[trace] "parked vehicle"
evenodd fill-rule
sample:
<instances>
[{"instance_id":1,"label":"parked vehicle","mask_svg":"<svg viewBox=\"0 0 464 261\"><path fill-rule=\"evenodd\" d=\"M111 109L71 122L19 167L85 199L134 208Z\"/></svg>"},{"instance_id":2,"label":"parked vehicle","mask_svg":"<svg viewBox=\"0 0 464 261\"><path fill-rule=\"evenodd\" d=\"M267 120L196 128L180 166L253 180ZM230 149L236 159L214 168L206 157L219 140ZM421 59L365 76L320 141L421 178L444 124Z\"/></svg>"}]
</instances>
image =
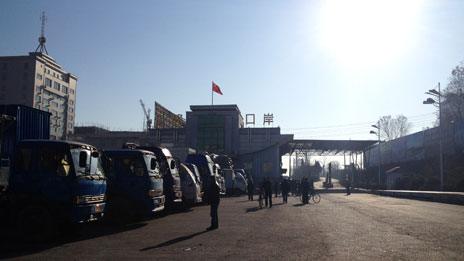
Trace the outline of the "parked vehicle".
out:
<instances>
[{"instance_id":1,"label":"parked vehicle","mask_svg":"<svg viewBox=\"0 0 464 261\"><path fill-rule=\"evenodd\" d=\"M199 170L202 182L202 191L206 192L210 184L209 185L210 180L209 176L215 176L218 183L223 184L224 182L222 178L219 174L216 166L212 160L209 155L201 153L202 154L189 154L186 159L186 163L194 164ZM203 193L203 202L207 202L207 193Z\"/></svg>"},{"instance_id":2,"label":"parked vehicle","mask_svg":"<svg viewBox=\"0 0 464 261\"><path fill-rule=\"evenodd\" d=\"M167 148L163 148L154 146L142 146L132 143L126 143L122 148L139 149L146 150L154 153L158 161L159 165L163 178L163 190L165 197L165 207L174 207L175 204L182 204L182 195L181 184L178 167L179 162L175 160L170 152Z\"/></svg>"},{"instance_id":3,"label":"parked vehicle","mask_svg":"<svg viewBox=\"0 0 464 261\"><path fill-rule=\"evenodd\" d=\"M200 186L202 189L202 184L201 175L199 170L195 164L188 163L184 163L190 170L194 176L196 181ZM203 193L203 190L202 191Z\"/></svg>"},{"instance_id":4,"label":"parked vehicle","mask_svg":"<svg viewBox=\"0 0 464 261\"><path fill-rule=\"evenodd\" d=\"M22 105L0 105L0 144L1 148L0 153L0 195L5 189L8 183L8 177L10 169L10 163L13 157L16 146L19 141L26 139L49 139L50 135L50 113L26 106Z\"/></svg>"},{"instance_id":5,"label":"parked vehicle","mask_svg":"<svg viewBox=\"0 0 464 261\"><path fill-rule=\"evenodd\" d=\"M81 143L66 141L34 140L24 140L17 144L10 171L9 181L6 192L6 210L11 218L11 222L16 224L20 235L28 235L28 239L34 240L47 239L65 225L94 221L103 217L105 208L106 179L101 165L100 154L93 146Z\"/></svg>"},{"instance_id":6,"label":"parked vehicle","mask_svg":"<svg viewBox=\"0 0 464 261\"><path fill-rule=\"evenodd\" d=\"M221 176L224 177L225 183L226 194L229 195L234 195L235 193L235 174L233 170L234 169L222 169L221 172Z\"/></svg>"},{"instance_id":7,"label":"parked vehicle","mask_svg":"<svg viewBox=\"0 0 464 261\"><path fill-rule=\"evenodd\" d=\"M202 202L202 195L201 186L197 181L194 174L192 172L185 164L181 163L179 168L179 172L181 181L182 193L183 197L183 201L186 205L190 206Z\"/></svg>"},{"instance_id":8,"label":"parked vehicle","mask_svg":"<svg viewBox=\"0 0 464 261\"><path fill-rule=\"evenodd\" d=\"M216 177L216 179L220 187L220 193L221 195L225 195L226 193L226 184L224 176L222 174L221 168L219 164L214 164L213 168L214 174Z\"/></svg>"},{"instance_id":9,"label":"parked vehicle","mask_svg":"<svg viewBox=\"0 0 464 261\"><path fill-rule=\"evenodd\" d=\"M248 185L246 178L239 172L235 172L235 178L234 189L234 193L239 194L243 194L247 193L247 183Z\"/></svg>"},{"instance_id":10,"label":"parked vehicle","mask_svg":"<svg viewBox=\"0 0 464 261\"><path fill-rule=\"evenodd\" d=\"M132 217L130 218L141 217L148 217L155 213L164 209L165 197L163 194L163 181L157 160L153 152L135 149L136 150L124 149L119 150L108 150L104 151L103 164L107 178L108 187L107 190L107 214L113 218Z\"/></svg>"}]
</instances>

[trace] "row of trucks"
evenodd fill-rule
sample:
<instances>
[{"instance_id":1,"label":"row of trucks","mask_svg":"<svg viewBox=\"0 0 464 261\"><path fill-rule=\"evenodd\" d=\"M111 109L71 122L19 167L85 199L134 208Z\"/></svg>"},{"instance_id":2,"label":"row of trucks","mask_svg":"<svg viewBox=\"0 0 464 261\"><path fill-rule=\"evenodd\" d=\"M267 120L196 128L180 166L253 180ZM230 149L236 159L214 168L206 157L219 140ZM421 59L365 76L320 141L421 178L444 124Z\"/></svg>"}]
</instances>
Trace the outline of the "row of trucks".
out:
<instances>
[{"instance_id":1,"label":"row of trucks","mask_svg":"<svg viewBox=\"0 0 464 261\"><path fill-rule=\"evenodd\" d=\"M2 156L0 178L0 224L15 227L16 234L31 241L39 241L48 239L63 229L71 227L75 224L100 220L106 217L108 220L146 218L167 208L188 207L208 200L206 191L209 185L209 176L215 176L224 194L227 190L227 171L220 171L220 167L207 153L188 155L184 164L172 156L168 149L154 146L150 147L129 143L124 144L122 149L100 151L92 145L69 141L53 141L47 139L47 122L30 122L28 128L38 128L30 124L39 124L45 131L37 131L24 135L24 119L29 120L42 117L45 112L22 106L14 106L9 110L0 107L0 113L13 115L7 122L1 121L2 139ZM14 128L15 135L2 135L9 132Z\"/></svg>"}]
</instances>

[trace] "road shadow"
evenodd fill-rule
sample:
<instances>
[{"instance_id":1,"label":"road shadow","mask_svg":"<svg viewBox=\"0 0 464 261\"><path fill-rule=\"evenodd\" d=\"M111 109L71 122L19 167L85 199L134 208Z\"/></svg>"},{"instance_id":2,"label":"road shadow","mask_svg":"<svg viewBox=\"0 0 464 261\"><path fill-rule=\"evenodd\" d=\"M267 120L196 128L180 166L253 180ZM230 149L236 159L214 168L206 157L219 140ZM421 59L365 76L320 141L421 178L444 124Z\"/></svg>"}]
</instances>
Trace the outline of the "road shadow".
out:
<instances>
[{"instance_id":1,"label":"road shadow","mask_svg":"<svg viewBox=\"0 0 464 261\"><path fill-rule=\"evenodd\" d=\"M293 204L294 207L301 207L306 205L310 205L309 204L297 203L298 204Z\"/></svg>"},{"instance_id":2,"label":"road shadow","mask_svg":"<svg viewBox=\"0 0 464 261\"><path fill-rule=\"evenodd\" d=\"M244 200L236 201L236 203L243 203L247 202L251 202L253 201L246 199L248 200ZM256 201L255 199L254 201Z\"/></svg>"},{"instance_id":3,"label":"road shadow","mask_svg":"<svg viewBox=\"0 0 464 261\"><path fill-rule=\"evenodd\" d=\"M36 243L28 242L23 238L18 237L15 230L1 227L2 235L0 238L0 259L5 259L25 256L40 252L62 245L74 242L91 239L141 228L147 225L147 223L116 224L105 222L96 222L96 223L76 225L73 229L68 229L60 231L58 236L48 242L42 242Z\"/></svg>"},{"instance_id":4,"label":"road shadow","mask_svg":"<svg viewBox=\"0 0 464 261\"><path fill-rule=\"evenodd\" d=\"M197 232L193 234L185 236L178 237L165 242L161 243L157 245L144 248L143 248L138 251L145 251L158 248L169 246L176 243L187 240L199 235L209 232L208 230L204 230L204 231Z\"/></svg>"},{"instance_id":5,"label":"road shadow","mask_svg":"<svg viewBox=\"0 0 464 261\"><path fill-rule=\"evenodd\" d=\"M262 210L265 208L263 207L264 208L256 207L251 207L246 209L246 213L255 212L260 211L258 210Z\"/></svg>"}]
</instances>

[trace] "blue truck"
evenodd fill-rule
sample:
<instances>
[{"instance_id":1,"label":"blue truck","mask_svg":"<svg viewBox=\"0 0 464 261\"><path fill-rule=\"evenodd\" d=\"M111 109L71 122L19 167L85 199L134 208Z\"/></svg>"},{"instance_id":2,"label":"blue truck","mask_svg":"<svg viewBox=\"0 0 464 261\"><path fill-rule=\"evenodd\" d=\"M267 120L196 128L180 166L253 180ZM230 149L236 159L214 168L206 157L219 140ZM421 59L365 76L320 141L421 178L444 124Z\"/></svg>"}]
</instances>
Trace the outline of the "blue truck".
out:
<instances>
[{"instance_id":1,"label":"blue truck","mask_svg":"<svg viewBox=\"0 0 464 261\"><path fill-rule=\"evenodd\" d=\"M14 234L33 241L48 238L67 225L97 220L104 215L105 204L106 182L100 163L100 155L96 148L86 144L64 141L50 141L50 113L21 105L0 105L0 129L1 159L0 184L0 213L1 225L14 231Z\"/></svg>"},{"instance_id":2,"label":"blue truck","mask_svg":"<svg viewBox=\"0 0 464 261\"><path fill-rule=\"evenodd\" d=\"M150 217L151 215L164 209L165 197L163 194L163 179L161 175L157 159L153 152L136 149L122 149L118 150L107 150L103 152L103 164L107 178L108 185L107 192L107 215L111 218L141 218Z\"/></svg>"},{"instance_id":3,"label":"blue truck","mask_svg":"<svg viewBox=\"0 0 464 261\"><path fill-rule=\"evenodd\" d=\"M61 228L74 224L98 220L103 217L105 209L106 179L101 165L100 154L96 148L86 144L67 141L35 140L24 140L17 143L10 170L8 185L4 194L5 202L5 207L11 222L16 224L19 234L25 236L34 241L49 238Z\"/></svg>"},{"instance_id":4,"label":"blue truck","mask_svg":"<svg viewBox=\"0 0 464 261\"><path fill-rule=\"evenodd\" d=\"M182 198L183 198L181 187L181 182L179 174L179 166L180 162L174 158L168 149L156 146L142 146L138 144L128 142L123 145L123 148L134 149L138 149L150 151L154 153L157 159L163 179L163 190L165 197L165 206L168 208L175 208L175 207L183 204Z\"/></svg>"}]
</instances>

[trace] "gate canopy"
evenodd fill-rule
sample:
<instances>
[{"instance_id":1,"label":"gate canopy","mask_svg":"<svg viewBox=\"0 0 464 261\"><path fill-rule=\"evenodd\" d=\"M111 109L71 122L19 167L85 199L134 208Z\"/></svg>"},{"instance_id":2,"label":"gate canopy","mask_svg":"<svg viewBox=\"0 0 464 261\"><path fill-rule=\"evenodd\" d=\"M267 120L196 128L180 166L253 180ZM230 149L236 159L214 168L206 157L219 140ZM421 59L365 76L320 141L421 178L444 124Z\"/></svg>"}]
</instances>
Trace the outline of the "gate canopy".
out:
<instances>
[{"instance_id":1,"label":"gate canopy","mask_svg":"<svg viewBox=\"0 0 464 261\"><path fill-rule=\"evenodd\" d=\"M339 153L348 152L362 152L366 150L370 146L378 142L375 140L292 140L280 147L281 155L295 152L305 152L310 154L319 155L339 155Z\"/></svg>"}]
</instances>

